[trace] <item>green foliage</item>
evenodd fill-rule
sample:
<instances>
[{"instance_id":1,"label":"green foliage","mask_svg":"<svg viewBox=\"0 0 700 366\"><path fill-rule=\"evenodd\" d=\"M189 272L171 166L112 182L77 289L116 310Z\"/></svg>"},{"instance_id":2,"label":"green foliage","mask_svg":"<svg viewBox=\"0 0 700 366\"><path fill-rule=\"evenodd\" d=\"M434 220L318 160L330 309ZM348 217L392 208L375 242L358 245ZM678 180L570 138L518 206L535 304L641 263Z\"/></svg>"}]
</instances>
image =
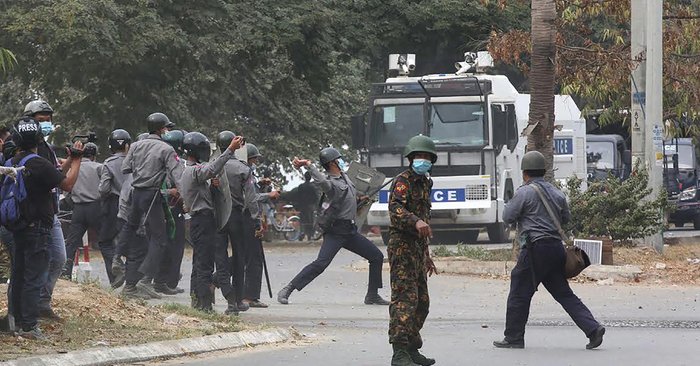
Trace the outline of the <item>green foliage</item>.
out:
<instances>
[{"instance_id":1,"label":"green foliage","mask_svg":"<svg viewBox=\"0 0 700 366\"><path fill-rule=\"evenodd\" d=\"M464 257L481 261L503 261L511 259L511 249L501 250L502 249L495 250L491 250L481 247L469 246L471 245L458 244L454 251L443 245L437 247L432 251L432 255L436 257Z\"/></svg>"},{"instance_id":2,"label":"green foliage","mask_svg":"<svg viewBox=\"0 0 700 366\"><path fill-rule=\"evenodd\" d=\"M17 62L16 58L10 50L0 47L0 70L4 74L11 70Z\"/></svg>"},{"instance_id":3,"label":"green foliage","mask_svg":"<svg viewBox=\"0 0 700 366\"><path fill-rule=\"evenodd\" d=\"M210 137L223 128L247 136L269 160L287 164L287 157L296 155L314 158L323 145L341 146L349 141L349 117L363 111L370 83L383 81L387 54L394 52L412 52L418 55L418 73L452 71L452 64L461 58L464 51L482 49L492 26L503 30L522 22L523 7L501 14L495 4L469 3L453 0L433 0L413 1L408 7L404 1L363 0L353 1L323 0L199 0L127 0L25 0L0 3L0 44L14 51L18 64L0 89L0 122L7 123L18 117L24 104L35 97L46 98L56 110L54 121L63 126L52 139L55 144L65 143L76 132L96 131L103 145L111 129L124 128L134 134L144 131L144 117L155 111L165 112L181 129L202 131Z\"/></svg>"},{"instance_id":4,"label":"green foliage","mask_svg":"<svg viewBox=\"0 0 700 366\"><path fill-rule=\"evenodd\" d=\"M609 237L616 241L626 241L632 239L641 238L661 231L664 226L664 212L669 209L666 191L662 189L657 197L650 200L645 198L651 194L652 190L648 185L648 172L643 169L636 169L636 174L631 175L627 180L622 181L610 174L605 180L589 183L588 189L584 193L580 191L582 180L573 176L567 182L567 190L570 198L571 220L565 229L578 237L585 237L596 236Z\"/></svg>"}]
</instances>

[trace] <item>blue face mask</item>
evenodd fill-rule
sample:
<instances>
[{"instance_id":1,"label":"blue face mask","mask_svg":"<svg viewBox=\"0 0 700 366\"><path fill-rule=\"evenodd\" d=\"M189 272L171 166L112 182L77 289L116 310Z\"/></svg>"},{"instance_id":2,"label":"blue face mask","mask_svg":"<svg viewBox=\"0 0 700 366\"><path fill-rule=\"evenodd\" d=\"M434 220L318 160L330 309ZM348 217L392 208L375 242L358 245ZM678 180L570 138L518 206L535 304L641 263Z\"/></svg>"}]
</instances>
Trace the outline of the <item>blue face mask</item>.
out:
<instances>
[{"instance_id":1,"label":"blue face mask","mask_svg":"<svg viewBox=\"0 0 700 366\"><path fill-rule=\"evenodd\" d=\"M52 121L47 121L43 122L40 122L40 125L43 136L48 136L53 132L54 128Z\"/></svg>"},{"instance_id":2,"label":"blue face mask","mask_svg":"<svg viewBox=\"0 0 700 366\"><path fill-rule=\"evenodd\" d=\"M342 159L340 157L337 161L339 169L344 172L346 172L348 168L348 164Z\"/></svg>"},{"instance_id":3,"label":"blue face mask","mask_svg":"<svg viewBox=\"0 0 700 366\"><path fill-rule=\"evenodd\" d=\"M412 163L412 168L416 173L420 175L424 175L428 173L432 166L432 162L428 160L424 159L414 159Z\"/></svg>"}]
</instances>

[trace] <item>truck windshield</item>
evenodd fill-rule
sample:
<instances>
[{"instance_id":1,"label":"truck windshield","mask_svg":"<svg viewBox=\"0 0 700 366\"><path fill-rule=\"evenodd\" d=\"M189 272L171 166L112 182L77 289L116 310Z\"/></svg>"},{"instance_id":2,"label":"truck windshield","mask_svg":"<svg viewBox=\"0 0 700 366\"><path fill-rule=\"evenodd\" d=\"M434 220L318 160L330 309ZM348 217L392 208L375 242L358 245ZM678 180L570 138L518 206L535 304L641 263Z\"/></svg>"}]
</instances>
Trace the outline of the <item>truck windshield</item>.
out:
<instances>
[{"instance_id":1,"label":"truck windshield","mask_svg":"<svg viewBox=\"0 0 700 366\"><path fill-rule=\"evenodd\" d=\"M694 165L693 160L695 155L693 150L693 146L687 145L677 145L678 153L679 169L693 169ZM669 167L672 163L672 156L676 151L676 145L665 145L665 152L667 156Z\"/></svg>"},{"instance_id":2,"label":"truck windshield","mask_svg":"<svg viewBox=\"0 0 700 366\"><path fill-rule=\"evenodd\" d=\"M376 148L393 147L403 147L411 137L424 132L423 111L423 104L403 104L401 105L388 105L376 106L373 111L370 129L369 141L369 145Z\"/></svg>"},{"instance_id":3,"label":"truck windshield","mask_svg":"<svg viewBox=\"0 0 700 366\"><path fill-rule=\"evenodd\" d=\"M587 163L598 169L615 169L615 144L611 142L599 141L598 142L592 141L587 141Z\"/></svg>"},{"instance_id":4,"label":"truck windshield","mask_svg":"<svg viewBox=\"0 0 700 366\"><path fill-rule=\"evenodd\" d=\"M483 103L436 103L431 106L430 115L430 135L438 146L443 145L471 147L480 147L486 145L487 141L485 137L485 123Z\"/></svg>"}]
</instances>

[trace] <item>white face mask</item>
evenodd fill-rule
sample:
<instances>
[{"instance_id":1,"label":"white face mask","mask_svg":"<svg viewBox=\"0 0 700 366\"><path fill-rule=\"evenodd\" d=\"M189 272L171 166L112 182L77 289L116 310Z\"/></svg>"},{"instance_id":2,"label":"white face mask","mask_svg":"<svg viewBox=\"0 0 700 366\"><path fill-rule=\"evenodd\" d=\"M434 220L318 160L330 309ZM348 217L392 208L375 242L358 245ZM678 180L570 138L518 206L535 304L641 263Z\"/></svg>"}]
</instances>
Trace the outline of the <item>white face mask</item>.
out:
<instances>
[{"instance_id":1,"label":"white face mask","mask_svg":"<svg viewBox=\"0 0 700 366\"><path fill-rule=\"evenodd\" d=\"M338 158L340 159L337 159L338 166L339 168L342 172L346 172L348 170L349 166L342 158Z\"/></svg>"}]
</instances>

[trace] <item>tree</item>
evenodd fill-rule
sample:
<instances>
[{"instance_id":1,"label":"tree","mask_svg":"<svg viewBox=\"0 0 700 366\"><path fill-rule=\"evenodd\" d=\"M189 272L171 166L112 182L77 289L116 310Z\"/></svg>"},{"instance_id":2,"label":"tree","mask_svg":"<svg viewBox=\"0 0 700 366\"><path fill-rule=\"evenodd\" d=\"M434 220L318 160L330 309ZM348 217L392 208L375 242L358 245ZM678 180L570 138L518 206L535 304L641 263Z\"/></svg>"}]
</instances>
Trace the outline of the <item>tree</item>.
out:
<instances>
[{"instance_id":1,"label":"tree","mask_svg":"<svg viewBox=\"0 0 700 366\"><path fill-rule=\"evenodd\" d=\"M554 102L555 68L556 53L555 44L555 24L556 12L554 0L532 0L532 22L531 31L532 49L530 82L531 88L531 100L529 108L529 124L524 133L528 134L528 150L541 152L545 156L547 174L544 176L549 180L553 179L553 146Z\"/></svg>"},{"instance_id":2,"label":"tree","mask_svg":"<svg viewBox=\"0 0 700 366\"><path fill-rule=\"evenodd\" d=\"M630 56L630 1L572 0L555 0L557 13L556 22L556 44L558 55L556 67L557 89L561 94L573 94L585 111L601 111L600 120L602 124L621 121L629 127L629 116L623 112L630 106L630 70L641 60L633 60ZM685 0L664 0L664 119L670 132L687 121L694 123L700 119L700 40L697 36L700 31L700 2ZM529 29L523 27L506 31L493 31L489 41L489 49L496 60L518 66L526 74L531 71L527 64L530 54ZM521 0L503 1L505 9L514 6L520 6Z\"/></svg>"},{"instance_id":3,"label":"tree","mask_svg":"<svg viewBox=\"0 0 700 366\"><path fill-rule=\"evenodd\" d=\"M15 56L10 50L0 47L0 69L3 73L7 73L11 69L13 68L17 61Z\"/></svg>"}]
</instances>

